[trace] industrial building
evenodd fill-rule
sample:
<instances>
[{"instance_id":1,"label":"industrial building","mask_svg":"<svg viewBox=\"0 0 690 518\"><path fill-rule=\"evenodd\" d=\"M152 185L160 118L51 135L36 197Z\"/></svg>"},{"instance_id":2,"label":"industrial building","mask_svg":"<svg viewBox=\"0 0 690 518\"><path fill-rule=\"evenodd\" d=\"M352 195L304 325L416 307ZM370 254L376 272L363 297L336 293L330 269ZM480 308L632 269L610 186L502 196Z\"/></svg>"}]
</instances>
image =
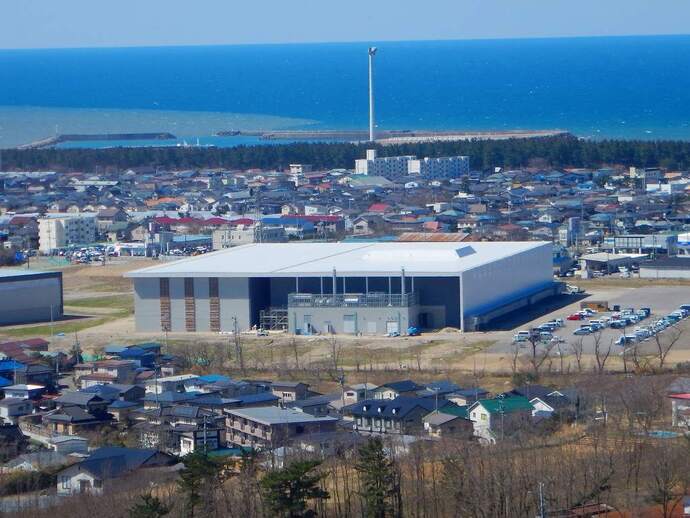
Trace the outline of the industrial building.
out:
<instances>
[{"instance_id":1,"label":"industrial building","mask_svg":"<svg viewBox=\"0 0 690 518\"><path fill-rule=\"evenodd\" d=\"M61 318L63 314L63 288L61 272L40 272L10 268L1 268L0 273L0 325L10 325L55 320Z\"/></svg>"},{"instance_id":2,"label":"industrial building","mask_svg":"<svg viewBox=\"0 0 690 518\"><path fill-rule=\"evenodd\" d=\"M656 255L675 255L677 251L679 236L671 233L657 233L655 234L627 234L610 236L606 236L600 246L601 250L614 253L632 253Z\"/></svg>"},{"instance_id":3,"label":"industrial building","mask_svg":"<svg viewBox=\"0 0 690 518\"><path fill-rule=\"evenodd\" d=\"M136 327L141 332L178 331L240 331L254 327L268 329L282 328L296 334L316 334L335 333L366 334L405 333L408 327L439 328L450 326L466 330L476 329L494 318L558 292L552 277L552 244L547 242L417 243L390 242L370 243L305 243L255 244L236 247L131 272L126 275L134 280Z\"/></svg>"},{"instance_id":4,"label":"industrial building","mask_svg":"<svg viewBox=\"0 0 690 518\"><path fill-rule=\"evenodd\" d=\"M647 279L690 279L690 259L686 256L677 256L675 257L665 257L640 263L639 268L639 277Z\"/></svg>"}]
</instances>

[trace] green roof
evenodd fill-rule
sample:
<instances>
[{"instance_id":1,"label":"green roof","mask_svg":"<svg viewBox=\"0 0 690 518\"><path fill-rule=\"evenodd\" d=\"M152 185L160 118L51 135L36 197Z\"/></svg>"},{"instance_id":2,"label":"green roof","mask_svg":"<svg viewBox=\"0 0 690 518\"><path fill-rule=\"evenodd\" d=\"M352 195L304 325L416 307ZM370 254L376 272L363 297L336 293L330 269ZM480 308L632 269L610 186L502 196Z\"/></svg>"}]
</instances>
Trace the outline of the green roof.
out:
<instances>
[{"instance_id":1,"label":"green roof","mask_svg":"<svg viewBox=\"0 0 690 518\"><path fill-rule=\"evenodd\" d=\"M227 457L225 456L237 457L242 456L243 453L250 453L252 450L252 448L246 447L238 447L234 448L227 448L209 451L208 454L209 457Z\"/></svg>"},{"instance_id":2,"label":"green roof","mask_svg":"<svg viewBox=\"0 0 690 518\"><path fill-rule=\"evenodd\" d=\"M502 397L491 399L486 399L478 400L476 404L481 404L490 414L503 413L507 413L523 411L531 411L535 408L526 397L520 396L512 396L510 397Z\"/></svg>"}]
</instances>

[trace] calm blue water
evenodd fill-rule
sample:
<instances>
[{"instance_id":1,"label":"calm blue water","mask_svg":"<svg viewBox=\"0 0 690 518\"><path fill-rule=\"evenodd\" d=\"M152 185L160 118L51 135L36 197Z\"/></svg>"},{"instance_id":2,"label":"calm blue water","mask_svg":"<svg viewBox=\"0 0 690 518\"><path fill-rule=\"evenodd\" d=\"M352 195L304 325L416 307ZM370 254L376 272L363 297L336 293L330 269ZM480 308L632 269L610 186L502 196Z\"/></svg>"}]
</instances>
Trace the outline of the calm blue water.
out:
<instances>
[{"instance_id":1,"label":"calm blue water","mask_svg":"<svg viewBox=\"0 0 690 518\"><path fill-rule=\"evenodd\" d=\"M376 62L377 122L381 129L466 129L561 128L587 137L690 138L690 36L666 37L645 37L380 43ZM367 44L313 44L285 45L62 50L0 51L0 106L82 109L60 132L78 131L82 118L95 117L99 110L135 110L141 112L208 112L246 115L230 122L238 128L263 116L263 127L365 128L367 124ZM32 135L44 136L55 131L32 118L29 134L19 108L19 117L0 117L0 146ZM185 135L171 126L157 128L182 136L207 135L224 128L216 121ZM137 121L146 119L145 115L131 119L121 131L138 131Z\"/></svg>"}]
</instances>

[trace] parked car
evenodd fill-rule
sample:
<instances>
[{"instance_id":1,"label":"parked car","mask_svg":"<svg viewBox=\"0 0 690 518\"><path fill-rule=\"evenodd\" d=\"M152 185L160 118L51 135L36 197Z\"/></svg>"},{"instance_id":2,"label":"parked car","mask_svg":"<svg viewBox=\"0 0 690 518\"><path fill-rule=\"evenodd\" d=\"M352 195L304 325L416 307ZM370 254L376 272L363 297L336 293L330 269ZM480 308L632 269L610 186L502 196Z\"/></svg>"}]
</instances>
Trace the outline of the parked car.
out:
<instances>
[{"instance_id":1,"label":"parked car","mask_svg":"<svg viewBox=\"0 0 690 518\"><path fill-rule=\"evenodd\" d=\"M535 328L541 332L542 331L552 332L559 327L552 323L545 323Z\"/></svg>"},{"instance_id":2,"label":"parked car","mask_svg":"<svg viewBox=\"0 0 690 518\"><path fill-rule=\"evenodd\" d=\"M419 336L420 334L420 329L414 326L410 326L407 330L407 335L410 336Z\"/></svg>"},{"instance_id":3,"label":"parked car","mask_svg":"<svg viewBox=\"0 0 690 518\"><path fill-rule=\"evenodd\" d=\"M630 336L622 335L616 340L615 344L621 346L622 346L635 343L637 340L635 336Z\"/></svg>"},{"instance_id":4,"label":"parked car","mask_svg":"<svg viewBox=\"0 0 690 518\"><path fill-rule=\"evenodd\" d=\"M575 313L570 315L567 317L567 320L576 321L583 320L584 318L585 317L581 314L579 313Z\"/></svg>"},{"instance_id":5,"label":"parked car","mask_svg":"<svg viewBox=\"0 0 690 518\"><path fill-rule=\"evenodd\" d=\"M573 332L574 335L578 336L582 336L592 334L593 331L591 327L587 326L583 326Z\"/></svg>"},{"instance_id":6,"label":"parked car","mask_svg":"<svg viewBox=\"0 0 690 518\"><path fill-rule=\"evenodd\" d=\"M639 341L643 341L651 336L651 334L648 329L642 328L636 328L634 332L635 336Z\"/></svg>"},{"instance_id":7,"label":"parked car","mask_svg":"<svg viewBox=\"0 0 690 518\"><path fill-rule=\"evenodd\" d=\"M614 319L610 321L609 326L613 329L621 329L627 326L628 325L626 321L622 319Z\"/></svg>"},{"instance_id":8,"label":"parked car","mask_svg":"<svg viewBox=\"0 0 690 518\"><path fill-rule=\"evenodd\" d=\"M521 330L514 334L513 339L514 342L525 342L529 340L530 336L530 332L528 331Z\"/></svg>"}]
</instances>

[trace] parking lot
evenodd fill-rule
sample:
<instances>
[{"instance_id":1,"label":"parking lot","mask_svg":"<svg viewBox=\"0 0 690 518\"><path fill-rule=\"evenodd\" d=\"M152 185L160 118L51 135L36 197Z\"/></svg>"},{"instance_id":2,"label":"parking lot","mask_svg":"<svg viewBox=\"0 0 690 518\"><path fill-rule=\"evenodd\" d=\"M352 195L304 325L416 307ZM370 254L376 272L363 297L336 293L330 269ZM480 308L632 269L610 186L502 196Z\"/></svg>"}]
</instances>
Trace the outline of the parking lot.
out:
<instances>
[{"instance_id":1,"label":"parking lot","mask_svg":"<svg viewBox=\"0 0 690 518\"><path fill-rule=\"evenodd\" d=\"M593 290L584 298L573 297L573 303L564 305L558 309L529 322L523 324L510 331L496 333L497 343L486 352L493 353L507 353L513 348L513 336L520 331L527 331L553 319L562 319L565 326L555 330L552 334L563 339L562 347L568 347L582 339L584 354L593 354L594 340L593 335L577 336L573 333L583 325L587 325L589 320L612 315L612 311L600 312L586 320L567 320L568 316L581 310L581 302L601 301L608 303L609 309L619 305L621 309L630 308L638 309L646 307L651 308L651 316L637 323L625 327L625 335L633 335L635 327L649 326L659 319L678 309L681 304L690 304L690 288L681 286L649 286L636 288L608 288L600 290ZM607 327L601 331L601 343L604 347L616 342L623 333L624 329L614 329ZM679 349L690 349L689 340L680 340L675 347ZM654 347L652 340L638 342L638 347L646 349L647 345ZM690 318L680 321L676 328L684 328ZM615 345L614 352L624 349Z\"/></svg>"}]
</instances>

